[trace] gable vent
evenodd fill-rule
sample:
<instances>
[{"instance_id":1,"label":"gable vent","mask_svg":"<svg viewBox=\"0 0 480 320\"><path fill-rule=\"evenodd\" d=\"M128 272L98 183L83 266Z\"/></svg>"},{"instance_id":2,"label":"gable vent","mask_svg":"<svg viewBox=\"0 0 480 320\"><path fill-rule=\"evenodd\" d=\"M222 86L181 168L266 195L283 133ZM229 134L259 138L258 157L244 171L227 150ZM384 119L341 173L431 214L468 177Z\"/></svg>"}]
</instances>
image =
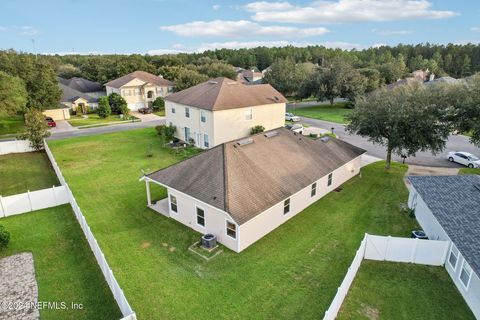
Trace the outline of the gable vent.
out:
<instances>
[{"instance_id":1,"label":"gable vent","mask_svg":"<svg viewBox=\"0 0 480 320\"><path fill-rule=\"evenodd\" d=\"M248 138L244 139L237 141L237 145L242 146L248 145L252 143L253 143L253 139L251 138Z\"/></svg>"},{"instance_id":2,"label":"gable vent","mask_svg":"<svg viewBox=\"0 0 480 320\"><path fill-rule=\"evenodd\" d=\"M270 138L271 138L278 135L278 132L276 131L268 131L270 132L266 132L264 135L265 137Z\"/></svg>"}]
</instances>

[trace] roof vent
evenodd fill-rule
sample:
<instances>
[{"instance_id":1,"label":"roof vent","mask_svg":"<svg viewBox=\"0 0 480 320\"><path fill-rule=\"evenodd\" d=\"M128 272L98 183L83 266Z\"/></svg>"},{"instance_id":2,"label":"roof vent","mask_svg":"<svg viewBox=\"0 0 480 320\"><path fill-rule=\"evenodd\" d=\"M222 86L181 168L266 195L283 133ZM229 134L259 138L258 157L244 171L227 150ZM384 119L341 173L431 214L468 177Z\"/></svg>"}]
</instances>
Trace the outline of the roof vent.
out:
<instances>
[{"instance_id":1,"label":"roof vent","mask_svg":"<svg viewBox=\"0 0 480 320\"><path fill-rule=\"evenodd\" d=\"M322 142L327 142L331 139L330 138L329 136L325 136L320 139Z\"/></svg>"},{"instance_id":2,"label":"roof vent","mask_svg":"<svg viewBox=\"0 0 480 320\"><path fill-rule=\"evenodd\" d=\"M253 143L253 139L251 138L247 138L237 141L237 145L242 146L248 145L252 143Z\"/></svg>"},{"instance_id":3,"label":"roof vent","mask_svg":"<svg viewBox=\"0 0 480 320\"><path fill-rule=\"evenodd\" d=\"M270 132L266 132L264 135L265 137L270 138L271 138L278 135L278 132L276 131L268 131Z\"/></svg>"}]
</instances>

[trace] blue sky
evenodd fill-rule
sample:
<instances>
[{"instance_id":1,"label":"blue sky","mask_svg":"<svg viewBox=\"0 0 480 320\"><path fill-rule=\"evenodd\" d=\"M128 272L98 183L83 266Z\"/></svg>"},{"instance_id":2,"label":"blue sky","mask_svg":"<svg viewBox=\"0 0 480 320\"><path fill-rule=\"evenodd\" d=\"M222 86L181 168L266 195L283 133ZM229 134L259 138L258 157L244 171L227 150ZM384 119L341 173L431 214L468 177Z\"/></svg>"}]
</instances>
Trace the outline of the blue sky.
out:
<instances>
[{"instance_id":1,"label":"blue sky","mask_svg":"<svg viewBox=\"0 0 480 320\"><path fill-rule=\"evenodd\" d=\"M275 46L290 44L302 46L312 44L320 44L328 47L353 48L362 48L384 44L393 45L400 43L414 44L423 42L438 43L480 43L480 1L468 0L453 1L441 0L341 0L319 1L277 1L143 0L0 0L0 48L17 50L44 53L157 53L201 51L205 49L251 47L260 45Z\"/></svg>"}]
</instances>

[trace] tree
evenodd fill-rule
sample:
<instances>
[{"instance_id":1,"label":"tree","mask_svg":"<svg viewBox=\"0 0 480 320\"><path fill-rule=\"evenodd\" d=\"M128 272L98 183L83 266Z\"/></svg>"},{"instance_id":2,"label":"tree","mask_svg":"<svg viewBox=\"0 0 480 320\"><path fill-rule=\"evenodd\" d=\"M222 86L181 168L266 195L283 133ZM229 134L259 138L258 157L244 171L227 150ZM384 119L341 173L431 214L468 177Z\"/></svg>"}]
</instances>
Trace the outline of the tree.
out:
<instances>
[{"instance_id":1,"label":"tree","mask_svg":"<svg viewBox=\"0 0 480 320\"><path fill-rule=\"evenodd\" d=\"M223 62L218 61L208 64L204 64L198 67L198 71L201 73L206 75L211 78L222 77L226 77L231 79L235 79L236 75L235 68L234 70L233 66Z\"/></svg>"},{"instance_id":2,"label":"tree","mask_svg":"<svg viewBox=\"0 0 480 320\"><path fill-rule=\"evenodd\" d=\"M21 139L28 140L30 141L30 145L33 149L38 150L43 149L44 145L44 139L51 135L49 131L46 123L45 118L41 111L30 107L25 115L25 130L20 136Z\"/></svg>"},{"instance_id":3,"label":"tree","mask_svg":"<svg viewBox=\"0 0 480 320\"><path fill-rule=\"evenodd\" d=\"M109 98L106 96L104 96L99 99L98 109L97 107L97 113L100 118L104 118L108 117L111 113L111 108L109 102Z\"/></svg>"},{"instance_id":4,"label":"tree","mask_svg":"<svg viewBox=\"0 0 480 320\"><path fill-rule=\"evenodd\" d=\"M124 98L119 95L120 94L115 93L111 93L108 97L108 101L111 109L111 113L118 114L123 114L122 110L128 109L128 105Z\"/></svg>"},{"instance_id":5,"label":"tree","mask_svg":"<svg viewBox=\"0 0 480 320\"><path fill-rule=\"evenodd\" d=\"M165 102L163 98L162 97L158 97L153 101L152 106L153 110L156 111L160 111L165 109Z\"/></svg>"},{"instance_id":6,"label":"tree","mask_svg":"<svg viewBox=\"0 0 480 320\"><path fill-rule=\"evenodd\" d=\"M35 62L32 74L25 80L28 94L27 107L43 110L56 107L59 104L62 93L58 85L57 76L54 70L50 64L39 60Z\"/></svg>"},{"instance_id":7,"label":"tree","mask_svg":"<svg viewBox=\"0 0 480 320\"><path fill-rule=\"evenodd\" d=\"M453 86L446 87L447 93L443 101L449 105L454 107L455 111L451 113L452 115L451 120L454 124L456 129L462 132L471 132L471 142L480 147L480 74L477 74L468 80L465 85Z\"/></svg>"},{"instance_id":8,"label":"tree","mask_svg":"<svg viewBox=\"0 0 480 320\"><path fill-rule=\"evenodd\" d=\"M0 115L3 114L13 115L19 111L23 111L26 105L27 99L27 94L24 82L20 78L10 75L0 70Z\"/></svg>"},{"instance_id":9,"label":"tree","mask_svg":"<svg viewBox=\"0 0 480 320\"><path fill-rule=\"evenodd\" d=\"M303 64L297 65L293 58L289 58L285 59L280 59L271 65L271 70L264 75L264 80L286 96L292 96L297 94L303 82L310 77L312 70L311 64Z\"/></svg>"},{"instance_id":10,"label":"tree","mask_svg":"<svg viewBox=\"0 0 480 320\"><path fill-rule=\"evenodd\" d=\"M60 77L68 79L75 77L80 77L81 75L81 70L77 67L71 64L62 64L64 65L60 65L57 70L57 75Z\"/></svg>"},{"instance_id":11,"label":"tree","mask_svg":"<svg viewBox=\"0 0 480 320\"><path fill-rule=\"evenodd\" d=\"M208 76L201 74L196 71L192 70L184 69L179 72L179 73L177 78L175 82L176 87L174 88L178 91L180 91L196 85L208 80Z\"/></svg>"},{"instance_id":12,"label":"tree","mask_svg":"<svg viewBox=\"0 0 480 320\"><path fill-rule=\"evenodd\" d=\"M260 133L265 131L265 127L261 125L257 125L253 127L252 126L250 134L252 135Z\"/></svg>"},{"instance_id":13,"label":"tree","mask_svg":"<svg viewBox=\"0 0 480 320\"><path fill-rule=\"evenodd\" d=\"M10 239L10 234L8 230L2 225L0 225L0 251L1 251L7 247Z\"/></svg>"},{"instance_id":14,"label":"tree","mask_svg":"<svg viewBox=\"0 0 480 320\"><path fill-rule=\"evenodd\" d=\"M390 168L392 153L410 156L419 151L425 151L429 150L435 153L443 150L452 128L452 124L447 121L447 110L441 104L442 95L440 90L433 90L424 88L417 84L396 87L392 90L381 89L373 93L368 97L358 100L355 108L348 117L347 131L366 137L372 142L387 147L386 169Z\"/></svg>"}]
</instances>

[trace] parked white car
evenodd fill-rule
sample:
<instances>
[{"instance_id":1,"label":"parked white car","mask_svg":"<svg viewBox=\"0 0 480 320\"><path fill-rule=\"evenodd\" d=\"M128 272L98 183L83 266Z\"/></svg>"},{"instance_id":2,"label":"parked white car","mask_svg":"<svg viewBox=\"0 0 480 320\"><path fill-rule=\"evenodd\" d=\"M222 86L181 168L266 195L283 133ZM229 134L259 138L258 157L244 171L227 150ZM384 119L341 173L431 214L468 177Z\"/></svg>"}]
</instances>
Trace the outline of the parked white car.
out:
<instances>
[{"instance_id":1,"label":"parked white car","mask_svg":"<svg viewBox=\"0 0 480 320\"><path fill-rule=\"evenodd\" d=\"M300 121L300 117L293 115L295 114L289 113L285 113L285 120L290 121L296 122Z\"/></svg>"},{"instance_id":2,"label":"parked white car","mask_svg":"<svg viewBox=\"0 0 480 320\"><path fill-rule=\"evenodd\" d=\"M289 124L285 125L285 128L289 130L293 131L297 133L303 134L303 132L304 128L302 124Z\"/></svg>"},{"instance_id":3,"label":"parked white car","mask_svg":"<svg viewBox=\"0 0 480 320\"><path fill-rule=\"evenodd\" d=\"M466 152L462 152L460 151L458 152L449 152L448 157L447 157L449 161L458 163L466 166L470 168L480 168L480 159L474 155Z\"/></svg>"}]
</instances>

